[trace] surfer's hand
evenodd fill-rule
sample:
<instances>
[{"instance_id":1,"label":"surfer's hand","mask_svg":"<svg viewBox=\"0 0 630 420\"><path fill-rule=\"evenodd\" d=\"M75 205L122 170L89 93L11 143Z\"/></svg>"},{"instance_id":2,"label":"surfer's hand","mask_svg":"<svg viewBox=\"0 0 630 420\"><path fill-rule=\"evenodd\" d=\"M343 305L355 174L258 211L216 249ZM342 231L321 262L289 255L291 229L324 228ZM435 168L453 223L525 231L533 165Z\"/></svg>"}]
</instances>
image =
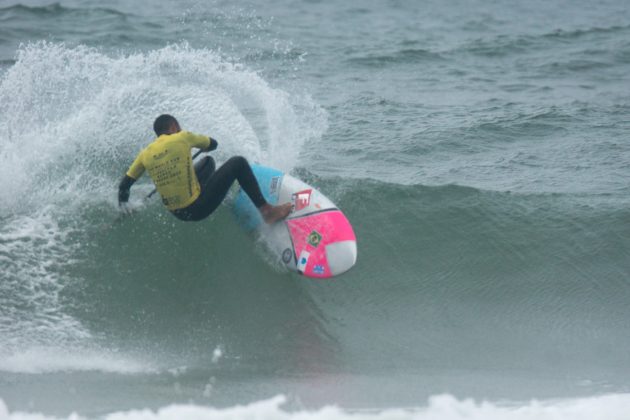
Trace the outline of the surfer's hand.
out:
<instances>
[{"instance_id":1,"label":"surfer's hand","mask_svg":"<svg viewBox=\"0 0 630 420\"><path fill-rule=\"evenodd\" d=\"M125 215L130 215L134 212L133 211L128 202L119 202L119 208L122 214Z\"/></svg>"},{"instance_id":2,"label":"surfer's hand","mask_svg":"<svg viewBox=\"0 0 630 420\"><path fill-rule=\"evenodd\" d=\"M207 149L203 150L207 152L212 151L217 149L218 145L218 143L214 138L210 137L209 136L210 144Z\"/></svg>"}]
</instances>

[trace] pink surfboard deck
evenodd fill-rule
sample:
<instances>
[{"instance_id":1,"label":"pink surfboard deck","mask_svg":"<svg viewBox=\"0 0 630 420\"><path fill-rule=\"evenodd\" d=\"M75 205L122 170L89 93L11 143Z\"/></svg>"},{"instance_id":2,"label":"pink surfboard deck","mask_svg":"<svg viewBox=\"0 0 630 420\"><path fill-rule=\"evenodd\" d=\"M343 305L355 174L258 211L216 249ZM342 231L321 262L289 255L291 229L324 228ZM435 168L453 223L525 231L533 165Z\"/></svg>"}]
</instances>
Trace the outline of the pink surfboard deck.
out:
<instances>
[{"instance_id":1,"label":"pink surfboard deck","mask_svg":"<svg viewBox=\"0 0 630 420\"><path fill-rule=\"evenodd\" d=\"M350 223L346 217L331 201L315 188L281 171L259 165L251 165L259 183L264 196L272 204L292 202L293 210L287 219L271 226L266 226L254 206L243 191L239 192L235 201L234 212L241 225L249 230L257 229L263 232L271 248L288 268L308 277L324 279L330 278L345 272L356 264L357 256L356 236Z\"/></svg>"}]
</instances>

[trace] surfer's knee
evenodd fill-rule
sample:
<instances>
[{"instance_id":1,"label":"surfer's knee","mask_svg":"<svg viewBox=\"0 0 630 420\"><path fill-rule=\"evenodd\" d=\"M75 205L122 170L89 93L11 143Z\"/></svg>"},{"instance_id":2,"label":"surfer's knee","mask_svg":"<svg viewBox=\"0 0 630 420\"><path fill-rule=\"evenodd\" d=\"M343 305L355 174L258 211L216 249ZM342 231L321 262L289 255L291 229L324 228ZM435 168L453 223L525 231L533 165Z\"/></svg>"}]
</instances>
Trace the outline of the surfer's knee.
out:
<instances>
[{"instance_id":1,"label":"surfer's knee","mask_svg":"<svg viewBox=\"0 0 630 420\"><path fill-rule=\"evenodd\" d=\"M228 163L238 168L243 168L241 167L249 166L249 164L246 158L242 156L238 155L232 157L228 159Z\"/></svg>"}]
</instances>

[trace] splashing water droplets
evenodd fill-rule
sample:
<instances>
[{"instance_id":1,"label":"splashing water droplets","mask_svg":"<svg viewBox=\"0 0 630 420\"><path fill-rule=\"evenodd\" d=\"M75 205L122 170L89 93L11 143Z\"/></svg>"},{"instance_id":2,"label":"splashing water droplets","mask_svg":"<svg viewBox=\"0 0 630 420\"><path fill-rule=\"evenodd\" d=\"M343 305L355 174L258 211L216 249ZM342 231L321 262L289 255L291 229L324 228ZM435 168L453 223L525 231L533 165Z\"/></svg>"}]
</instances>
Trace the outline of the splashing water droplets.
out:
<instances>
[{"instance_id":1,"label":"splashing water droplets","mask_svg":"<svg viewBox=\"0 0 630 420\"><path fill-rule=\"evenodd\" d=\"M326 127L326 114L307 97L296 97L272 87L257 74L240 65L226 62L214 51L193 49L186 44L169 46L153 51L120 56L109 56L96 50L82 46L70 48L62 44L41 42L25 46L18 52L16 64L6 72L0 84L0 129L9 135L0 147L1 175L10 182L0 193L3 206L18 206L23 198L37 195L35 202L81 203L94 198L100 201L113 198L112 187L138 151L153 139L152 123L157 114L168 113L175 115L185 129L210 135L220 140L219 161L237 153L287 170L295 165L302 144L319 138Z\"/></svg>"}]
</instances>

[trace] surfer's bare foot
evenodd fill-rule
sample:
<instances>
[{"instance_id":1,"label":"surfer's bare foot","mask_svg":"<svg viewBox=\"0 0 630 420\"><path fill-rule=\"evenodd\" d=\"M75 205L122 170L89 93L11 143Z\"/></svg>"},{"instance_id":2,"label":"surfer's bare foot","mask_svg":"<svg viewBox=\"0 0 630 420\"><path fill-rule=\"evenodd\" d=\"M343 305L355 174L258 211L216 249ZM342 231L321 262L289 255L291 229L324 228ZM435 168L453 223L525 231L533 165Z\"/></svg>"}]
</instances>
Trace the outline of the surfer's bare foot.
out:
<instances>
[{"instance_id":1,"label":"surfer's bare foot","mask_svg":"<svg viewBox=\"0 0 630 420\"><path fill-rule=\"evenodd\" d=\"M261 214L264 220L268 224L272 224L278 221L287 217L292 209L292 205L290 202L277 206L273 206L269 204L265 204L259 208Z\"/></svg>"}]
</instances>

